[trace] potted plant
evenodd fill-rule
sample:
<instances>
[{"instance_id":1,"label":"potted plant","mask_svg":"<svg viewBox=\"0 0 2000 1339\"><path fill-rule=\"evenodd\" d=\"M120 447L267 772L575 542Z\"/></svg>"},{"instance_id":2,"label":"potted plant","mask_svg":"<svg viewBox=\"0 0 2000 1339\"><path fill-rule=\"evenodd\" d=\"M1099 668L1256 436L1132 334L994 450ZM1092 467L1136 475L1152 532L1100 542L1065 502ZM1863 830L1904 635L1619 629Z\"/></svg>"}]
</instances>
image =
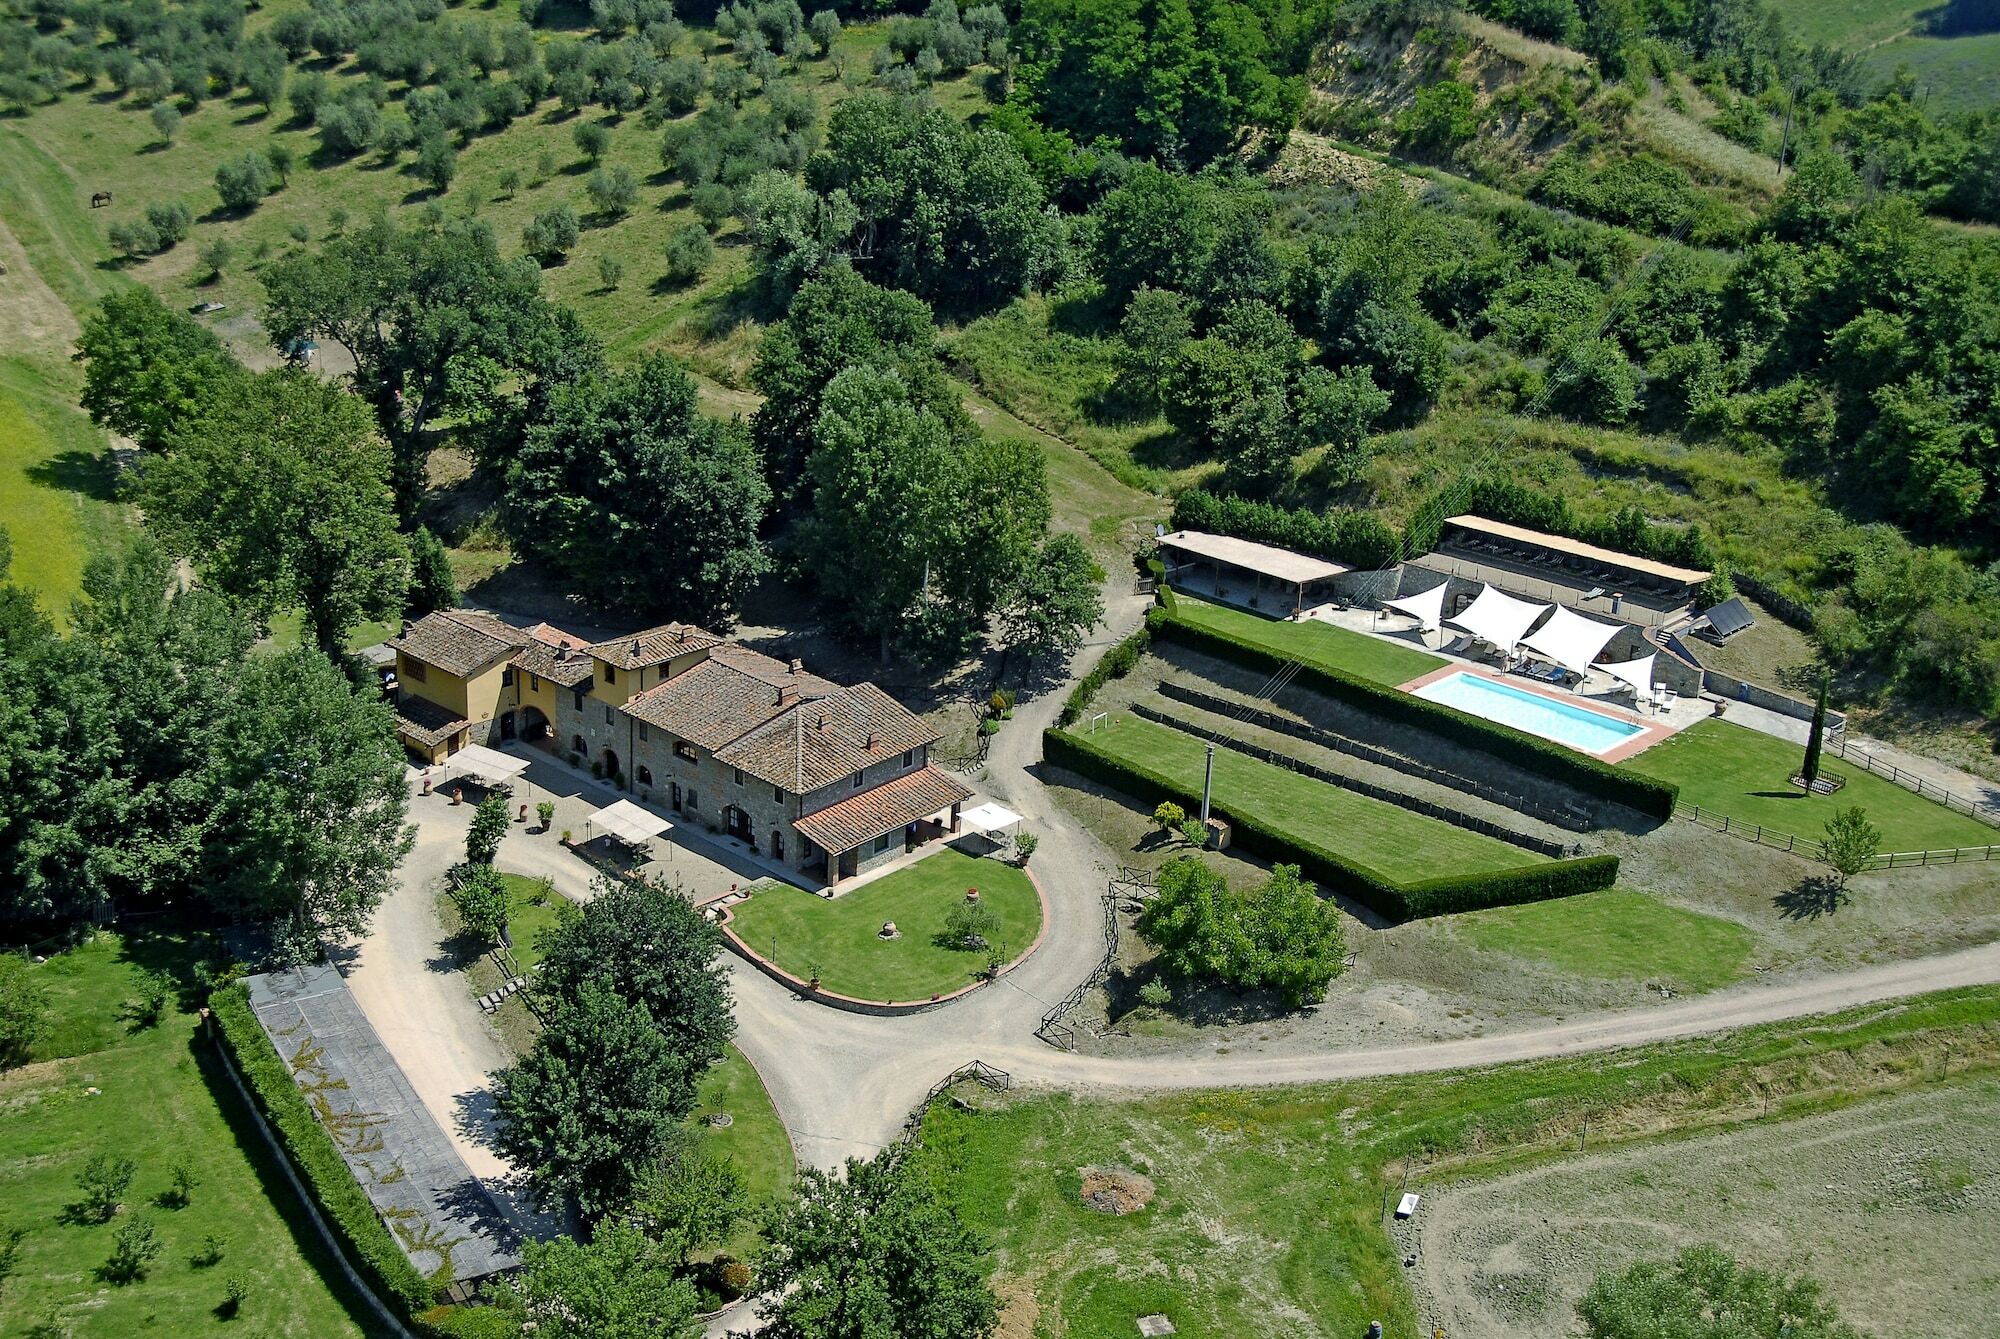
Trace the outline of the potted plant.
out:
<instances>
[{"instance_id":1,"label":"potted plant","mask_svg":"<svg viewBox=\"0 0 2000 1339\"><path fill-rule=\"evenodd\" d=\"M1031 832L1022 832L1014 839L1019 865L1025 868L1039 846L1039 838Z\"/></svg>"},{"instance_id":2,"label":"potted plant","mask_svg":"<svg viewBox=\"0 0 2000 1339\"><path fill-rule=\"evenodd\" d=\"M551 828L555 809L553 802L545 800L536 804L536 813L542 829L545 833Z\"/></svg>"},{"instance_id":3,"label":"potted plant","mask_svg":"<svg viewBox=\"0 0 2000 1339\"><path fill-rule=\"evenodd\" d=\"M562 831L560 840L563 845L568 846L572 845L572 831L568 829Z\"/></svg>"},{"instance_id":4,"label":"potted plant","mask_svg":"<svg viewBox=\"0 0 2000 1339\"><path fill-rule=\"evenodd\" d=\"M812 991L819 991L821 983L821 964L815 959L809 961L807 965L808 979L808 989Z\"/></svg>"}]
</instances>

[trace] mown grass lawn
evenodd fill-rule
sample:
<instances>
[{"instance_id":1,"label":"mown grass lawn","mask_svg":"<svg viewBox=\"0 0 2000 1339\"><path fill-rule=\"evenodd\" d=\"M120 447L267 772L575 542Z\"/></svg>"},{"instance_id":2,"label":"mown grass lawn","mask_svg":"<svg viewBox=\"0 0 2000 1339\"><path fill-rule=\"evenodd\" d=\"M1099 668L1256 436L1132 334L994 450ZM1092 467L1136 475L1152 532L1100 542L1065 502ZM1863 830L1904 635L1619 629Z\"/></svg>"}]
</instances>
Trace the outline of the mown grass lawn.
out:
<instances>
[{"instance_id":1,"label":"mown grass lawn","mask_svg":"<svg viewBox=\"0 0 2000 1339\"><path fill-rule=\"evenodd\" d=\"M1214 798L1217 806L1347 857L1396 881L1407 882L1453 874L1517 868L1538 863L1541 858L1520 848L1282 768L1219 746L1215 754ZM1087 734L1088 741L1138 767L1172 776L1196 794L1201 789L1205 761L1203 742L1193 735L1144 719L1123 717ZM1160 797L1134 796L1145 806Z\"/></svg>"},{"instance_id":2,"label":"mown grass lawn","mask_svg":"<svg viewBox=\"0 0 2000 1339\"><path fill-rule=\"evenodd\" d=\"M927 1114L921 1153L976 1229L994 1246L995 1285L1010 1306L1006 1333L1043 1339L1131 1339L1137 1315L1165 1313L1183 1339L1238 1339L1250 1335L1360 1336L1378 1318L1391 1336L1426 1334L1387 1224L1406 1165L1421 1193L1429 1176L1458 1177L1572 1151L1586 1122L1591 1146L1745 1117L1798 1115L1851 1101L1856 1093L1932 1083L1941 1047L1959 1056L1954 1075L1992 1068L2000 991L1985 988L1919 998L1896 1010L1867 1009L1620 1053L1473 1071L1244 1091L1200 1091L1122 1101L1047 1094L1009 1097L976 1112L938 1103ZM1080 1168L1126 1167L1152 1179L1158 1194L1148 1207L1124 1217L1097 1213L1079 1202ZM1801 1250L1811 1245L1809 1224L1789 1228Z\"/></svg>"},{"instance_id":3,"label":"mown grass lawn","mask_svg":"<svg viewBox=\"0 0 2000 1339\"><path fill-rule=\"evenodd\" d=\"M1616 888L1562 899L1462 914L1452 922L1459 935L1480 948L1547 964L1578 976L1608 980L1627 979L1666 983L1688 990L1712 990L1740 979L1756 939L1751 932L1733 921L1674 907L1644 893Z\"/></svg>"},{"instance_id":4,"label":"mown grass lawn","mask_svg":"<svg viewBox=\"0 0 2000 1339\"><path fill-rule=\"evenodd\" d=\"M1679 784L1681 802L1816 842L1822 837L1825 822L1841 809L1860 806L1883 835L1883 850L1892 852L2000 844L2000 830L1958 813L1885 780L1825 756L1824 772L1846 778L1846 785L1833 796L1806 795L1789 784L1803 762L1803 747L1726 721L1706 720L1639 754L1623 765L1637 772Z\"/></svg>"},{"instance_id":5,"label":"mown grass lawn","mask_svg":"<svg viewBox=\"0 0 2000 1339\"><path fill-rule=\"evenodd\" d=\"M200 951L197 942L169 934L123 937L107 933L32 970L55 1006L56 1028L36 1049L34 1063L0 1074L0 1222L25 1232L16 1269L0 1288L0 1335L26 1335L51 1318L66 1327L47 1332L88 1336L256 1334L314 1339L372 1333L332 1283L338 1269L319 1247L279 1170L259 1145L250 1119L196 1031L196 1015L173 1004L159 1025L140 1029L125 1013L146 967L175 973L183 986ZM130 1156L139 1166L122 1214L107 1224L71 1222L64 1208L76 1200L75 1173L98 1151ZM151 1218L165 1247L142 1281L116 1286L97 1277L119 1227L137 1214ZM199 1179L187 1208L157 1204L177 1158L186 1158ZM238 1319L226 1322L215 1313L230 1278L249 1289ZM211 1235L222 1243L222 1259L211 1266L191 1263Z\"/></svg>"},{"instance_id":6,"label":"mown grass lawn","mask_svg":"<svg viewBox=\"0 0 2000 1339\"><path fill-rule=\"evenodd\" d=\"M1176 592L1177 612L1187 622L1292 659L1390 685L1401 684L1443 666L1447 662L1427 653L1317 621L1292 622L1269 619Z\"/></svg>"},{"instance_id":7,"label":"mown grass lawn","mask_svg":"<svg viewBox=\"0 0 2000 1339\"><path fill-rule=\"evenodd\" d=\"M702 1079L692 1117L709 1151L731 1159L742 1175L751 1205L760 1207L782 1199L795 1177L796 1159L792 1144L755 1069L733 1044L724 1056ZM735 1237L721 1248L723 1253L746 1259L762 1240L754 1221L743 1225ZM708 1124L709 1115L725 1112L732 1122L723 1128Z\"/></svg>"},{"instance_id":8,"label":"mown grass lawn","mask_svg":"<svg viewBox=\"0 0 2000 1339\"><path fill-rule=\"evenodd\" d=\"M788 885L767 883L735 908L731 928L747 945L801 980L817 973L827 991L869 1000L912 1001L950 992L971 983L985 968L987 952L941 946L948 914L974 886L1000 923L991 943L1010 960L1027 949L1041 929L1040 899L1026 875L1010 864L945 848L911 865L830 900ZM895 921L901 937L884 941L877 936L885 921Z\"/></svg>"}]
</instances>

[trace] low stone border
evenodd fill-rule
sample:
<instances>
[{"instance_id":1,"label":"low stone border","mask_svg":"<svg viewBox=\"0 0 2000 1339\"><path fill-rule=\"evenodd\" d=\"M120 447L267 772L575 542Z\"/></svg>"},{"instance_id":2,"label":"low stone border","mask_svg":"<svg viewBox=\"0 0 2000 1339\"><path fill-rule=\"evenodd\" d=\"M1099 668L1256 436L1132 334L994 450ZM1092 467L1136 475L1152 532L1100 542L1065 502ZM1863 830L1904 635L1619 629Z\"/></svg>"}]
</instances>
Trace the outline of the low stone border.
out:
<instances>
[{"instance_id":1,"label":"low stone border","mask_svg":"<svg viewBox=\"0 0 2000 1339\"><path fill-rule=\"evenodd\" d=\"M1014 959L1002 966L993 976L978 980L951 992L923 1000L904 1002L864 1000L811 986L752 950L729 926L734 917L727 901L712 903L729 949L763 974L802 997L843 1011L874 1016L898 1016L928 1010L962 998L1012 972L1040 949L1051 919L1045 891L1032 871L1025 865L1017 867L1036 891L1040 912L1040 924L1034 941Z\"/></svg>"}]
</instances>

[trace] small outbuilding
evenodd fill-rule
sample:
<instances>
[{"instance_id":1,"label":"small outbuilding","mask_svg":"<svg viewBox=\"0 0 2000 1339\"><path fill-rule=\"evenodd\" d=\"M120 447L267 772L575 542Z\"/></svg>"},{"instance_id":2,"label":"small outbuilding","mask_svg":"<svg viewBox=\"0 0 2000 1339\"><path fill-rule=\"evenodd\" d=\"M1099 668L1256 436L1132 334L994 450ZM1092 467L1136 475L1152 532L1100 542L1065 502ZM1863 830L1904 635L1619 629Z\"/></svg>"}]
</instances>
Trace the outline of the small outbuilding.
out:
<instances>
[{"instance_id":1,"label":"small outbuilding","mask_svg":"<svg viewBox=\"0 0 2000 1339\"><path fill-rule=\"evenodd\" d=\"M1335 579L1353 570L1346 565L1241 538L1186 530L1160 536L1157 542L1170 586L1283 618L1333 600Z\"/></svg>"}]
</instances>

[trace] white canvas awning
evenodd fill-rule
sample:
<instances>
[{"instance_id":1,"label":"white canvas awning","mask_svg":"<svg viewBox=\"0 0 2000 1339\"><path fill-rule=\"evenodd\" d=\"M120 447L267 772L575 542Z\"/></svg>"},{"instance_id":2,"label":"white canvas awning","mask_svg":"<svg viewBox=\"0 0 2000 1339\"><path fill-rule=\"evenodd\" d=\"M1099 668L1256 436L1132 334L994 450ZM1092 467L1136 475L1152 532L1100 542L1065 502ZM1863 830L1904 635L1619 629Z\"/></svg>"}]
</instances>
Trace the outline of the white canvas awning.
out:
<instances>
[{"instance_id":1,"label":"white canvas awning","mask_svg":"<svg viewBox=\"0 0 2000 1339\"><path fill-rule=\"evenodd\" d=\"M1552 606L1520 600L1486 584L1471 605L1457 615L1444 621L1505 652L1511 652L1526 633Z\"/></svg>"},{"instance_id":2,"label":"white canvas awning","mask_svg":"<svg viewBox=\"0 0 2000 1339\"><path fill-rule=\"evenodd\" d=\"M1589 672L1595 658L1624 625L1613 625L1586 618L1563 606L1555 606L1548 620L1520 643L1524 649L1530 650L1578 674Z\"/></svg>"},{"instance_id":3,"label":"white canvas awning","mask_svg":"<svg viewBox=\"0 0 2000 1339\"><path fill-rule=\"evenodd\" d=\"M1430 589L1413 595L1383 600L1384 605L1417 619L1421 630L1426 632L1438 629L1445 593L1450 583L1447 579Z\"/></svg>"},{"instance_id":4,"label":"white canvas awning","mask_svg":"<svg viewBox=\"0 0 2000 1339\"><path fill-rule=\"evenodd\" d=\"M1653 688L1652 673L1656 653L1650 653L1629 661L1597 665L1596 668L1632 686L1641 697L1649 695Z\"/></svg>"},{"instance_id":5,"label":"white canvas awning","mask_svg":"<svg viewBox=\"0 0 2000 1339\"><path fill-rule=\"evenodd\" d=\"M1022 816L996 802L986 801L971 809L962 811L960 815L960 824L964 830L982 834L1005 829L1021 822Z\"/></svg>"},{"instance_id":6,"label":"white canvas awning","mask_svg":"<svg viewBox=\"0 0 2000 1339\"><path fill-rule=\"evenodd\" d=\"M511 781L528 769L529 761L481 745L469 744L446 757L444 767L469 775L496 786Z\"/></svg>"},{"instance_id":7,"label":"white canvas awning","mask_svg":"<svg viewBox=\"0 0 2000 1339\"><path fill-rule=\"evenodd\" d=\"M621 800L592 813L586 823L626 842L636 845L643 844L671 826L668 820L629 801Z\"/></svg>"}]
</instances>

